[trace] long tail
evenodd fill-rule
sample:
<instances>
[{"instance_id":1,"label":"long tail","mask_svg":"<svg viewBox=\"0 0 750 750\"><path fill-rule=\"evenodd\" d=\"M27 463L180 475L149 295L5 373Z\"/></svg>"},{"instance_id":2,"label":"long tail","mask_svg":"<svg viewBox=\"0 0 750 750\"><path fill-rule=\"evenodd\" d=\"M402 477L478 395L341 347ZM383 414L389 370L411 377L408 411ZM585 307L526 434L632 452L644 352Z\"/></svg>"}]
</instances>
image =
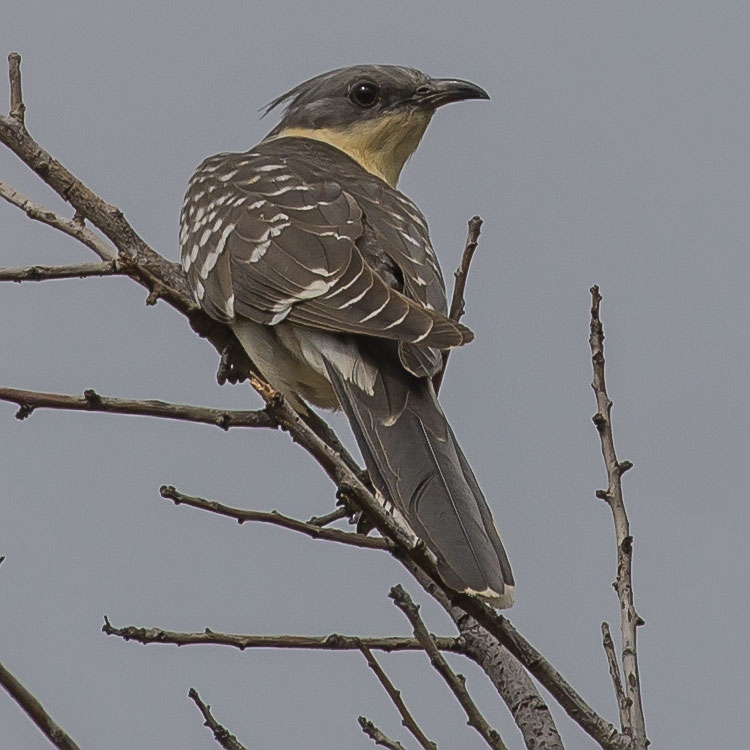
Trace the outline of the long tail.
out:
<instances>
[{"instance_id":1,"label":"long tail","mask_svg":"<svg viewBox=\"0 0 750 750\"><path fill-rule=\"evenodd\" d=\"M338 399L350 422L374 484L404 515L414 531L436 555L441 577L454 590L482 595L500 608L509 607L513 604L514 581L509 562L490 511L473 473L438 403L429 380L412 376L400 367L391 366L382 360L377 362L377 374L371 394L356 384L329 360L326 366Z\"/></svg>"}]
</instances>

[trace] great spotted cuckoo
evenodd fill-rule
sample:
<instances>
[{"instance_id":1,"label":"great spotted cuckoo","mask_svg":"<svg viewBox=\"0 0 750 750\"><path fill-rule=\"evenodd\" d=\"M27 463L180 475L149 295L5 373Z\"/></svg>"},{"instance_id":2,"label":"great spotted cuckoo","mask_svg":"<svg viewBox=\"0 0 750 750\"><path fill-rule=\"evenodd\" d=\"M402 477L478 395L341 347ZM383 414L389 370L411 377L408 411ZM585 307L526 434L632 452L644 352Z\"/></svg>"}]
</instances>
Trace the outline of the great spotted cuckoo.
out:
<instances>
[{"instance_id":1,"label":"great spotted cuckoo","mask_svg":"<svg viewBox=\"0 0 750 750\"><path fill-rule=\"evenodd\" d=\"M229 326L262 374L299 412L307 412L307 403L345 411L379 497L394 507L436 556L441 577L454 590L481 595L499 607L512 606L514 583L511 568L487 503L435 395L431 380L442 367L442 351L472 341L472 331L447 317L445 285L423 215L395 186L405 163L417 147L436 109L449 102L490 98L482 88L462 80L433 78L405 67L364 65L330 71L299 85L269 104L268 111L286 104L281 122L253 149L239 153L221 153L204 160L191 178L181 213L180 240L183 267L197 301L207 314Z\"/></svg>"}]
</instances>

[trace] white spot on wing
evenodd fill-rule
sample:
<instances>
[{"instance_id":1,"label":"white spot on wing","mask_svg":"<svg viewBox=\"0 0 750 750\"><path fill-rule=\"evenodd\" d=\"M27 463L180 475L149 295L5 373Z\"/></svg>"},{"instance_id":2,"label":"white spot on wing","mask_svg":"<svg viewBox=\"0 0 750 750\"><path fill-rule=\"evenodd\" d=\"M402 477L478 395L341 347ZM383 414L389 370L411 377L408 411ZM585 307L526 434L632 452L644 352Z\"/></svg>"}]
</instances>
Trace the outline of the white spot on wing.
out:
<instances>
[{"instance_id":1,"label":"white spot on wing","mask_svg":"<svg viewBox=\"0 0 750 750\"><path fill-rule=\"evenodd\" d=\"M388 304L390 300L390 295L380 307L360 320L360 323L363 323L374 317L384 309Z\"/></svg>"},{"instance_id":2,"label":"white spot on wing","mask_svg":"<svg viewBox=\"0 0 750 750\"><path fill-rule=\"evenodd\" d=\"M225 228L215 248L207 254L205 259L199 271L199 275L203 278L206 278L215 265L224 250L227 239L230 233L234 230L235 226L234 224L228 224Z\"/></svg>"},{"instance_id":3,"label":"white spot on wing","mask_svg":"<svg viewBox=\"0 0 750 750\"><path fill-rule=\"evenodd\" d=\"M392 323L386 326L384 326L384 330L386 330L394 327L402 322L407 316L409 312L409 309L407 308L406 312L399 318Z\"/></svg>"}]
</instances>

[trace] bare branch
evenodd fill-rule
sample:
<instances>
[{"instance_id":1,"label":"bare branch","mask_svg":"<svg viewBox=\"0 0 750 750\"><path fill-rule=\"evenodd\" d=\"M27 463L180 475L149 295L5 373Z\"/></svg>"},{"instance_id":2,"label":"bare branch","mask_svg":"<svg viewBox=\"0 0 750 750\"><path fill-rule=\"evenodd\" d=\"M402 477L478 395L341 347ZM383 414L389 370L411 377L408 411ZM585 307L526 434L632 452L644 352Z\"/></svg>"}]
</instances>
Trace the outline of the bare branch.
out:
<instances>
[{"instance_id":1,"label":"bare branch","mask_svg":"<svg viewBox=\"0 0 750 750\"><path fill-rule=\"evenodd\" d=\"M401 586L397 585L391 589L390 596L396 605L405 615L411 624L416 638L422 646L429 657L432 665L445 681L466 713L468 725L475 729L489 746L495 750L508 750L497 731L491 727L479 710L466 689L464 677L455 673L439 651L419 614L419 608Z\"/></svg>"},{"instance_id":2,"label":"bare branch","mask_svg":"<svg viewBox=\"0 0 750 750\"><path fill-rule=\"evenodd\" d=\"M21 127L25 127L24 119L25 117L25 105L23 101L21 75L20 65L21 63L21 55L15 52L11 52L8 57L9 65L10 97L10 108L9 112L10 116L16 120Z\"/></svg>"},{"instance_id":3,"label":"bare branch","mask_svg":"<svg viewBox=\"0 0 750 750\"><path fill-rule=\"evenodd\" d=\"M632 737L632 729L629 712L630 702L624 692L618 663L613 640L611 636L610 628L608 622L602 622L601 628L603 647L607 658L609 670L616 696L620 718L621 728L624 734Z\"/></svg>"},{"instance_id":4,"label":"bare branch","mask_svg":"<svg viewBox=\"0 0 750 750\"><path fill-rule=\"evenodd\" d=\"M106 261L114 260L117 254L114 248L85 226L83 219L78 215L72 219L63 218L54 212L36 203L7 184L0 180L0 197L24 211L28 218L48 225L81 242L92 250L101 258Z\"/></svg>"},{"instance_id":5,"label":"bare branch","mask_svg":"<svg viewBox=\"0 0 750 750\"><path fill-rule=\"evenodd\" d=\"M38 265L14 268L8 267L0 267L0 281L22 282L27 281L38 281L59 279L97 277L123 274L118 261L112 261L63 266L50 266Z\"/></svg>"},{"instance_id":6,"label":"bare branch","mask_svg":"<svg viewBox=\"0 0 750 750\"><path fill-rule=\"evenodd\" d=\"M391 550L394 544L385 538L371 537L358 533L326 528L283 515L275 511L262 511L238 509L198 497L183 494L173 487L164 485L160 489L161 496L167 499L171 499L176 505L183 504L235 519L240 523L249 522L256 522L267 523L300 532L314 539L332 541L363 548Z\"/></svg>"},{"instance_id":7,"label":"bare branch","mask_svg":"<svg viewBox=\"0 0 750 750\"><path fill-rule=\"evenodd\" d=\"M102 396L91 389L85 390L82 397L10 388L0 386L0 400L18 404L20 408L15 417L22 420L30 416L35 409L44 408L148 416L213 425L225 430L234 427L258 427L277 428L276 423L266 411L236 411L169 403L156 400L133 400Z\"/></svg>"},{"instance_id":8,"label":"bare branch","mask_svg":"<svg viewBox=\"0 0 750 750\"><path fill-rule=\"evenodd\" d=\"M452 320L459 321L465 311L465 291L470 265L477 246L483 220L478 216L474 216L469 220L467 238L459 267L454 273L454 285L449 315ZM450 349L443 351L443 367L433 378L434 391L439 392L442 382L451 350Z\"/></svg>"},{"instance_id":9,"label":"bare branch","mask_svg":"<svg viewBox=\"0 0 750 750\"><path fill-rule=\"evenodd\" d=\"M202 714L204 719L204 726L208 727L213 733L214 737L219 745L226 750L246 750L245 746L212 716L209 705L204 704L195 688L191 688L187 696L192 699Z\"/></svg>"},{"instance_id":10,"label":"bare branch","mask_svg":"<svg viewBox=\"0 0 750 750\"><path fill-rule=\"evenodd\" d=\"M377 745L387 748L387 750L406 750L400 742L390 739L369 720L363 716L359 716L358 721L363 732Z\"/></svg>"},{"instance_id":11,"label":"bare branch","mask_svg":"<svg viewBox=\"0 0 750 750\"><path fill-rule=\"evenodd\" d=\"M79 747L50 716L35 697L0 663L0 683L26 713L53 745L63 750L79 750Z\"/></svg>"},{"instance_id":12,"label":"bare branch","mask_svg":"<svg viewBox=\"0 0 750 750\"><path fill-rule=\"evenodd\" d=\"M340 506L329 513L322 516L314 516L309 519L307 523L313 525L322 527L341 519L349 516L350 514L349 510L344 506Z\"/></svg>"},{"instance_id":13,"label":"bare branch","mask_svg":"<svg viewBox=\"0 0 750 750\"><path fill-rule=\"evenodd\" d=\"M384 671L381 666L372 653L366 646L361 646L360 649L368 665L375 674L401 716L403 726L409 730L423 749L424 750L437 750L437 745L427 738L406 707L401 697L400 691L397 690Z\"/></svg>"},{"instance_id":14,"label":"bare branch","mask_svg":"<svg viewBox=\"0 0 750 750\"><path fill-rule=\"evenodd\" d=\"M453 605L443 590L427 577L425 573L411 564L409 569L420 584L445 610L455 623L463 640L464 654L482 668L507 706L523 736L527 750L563 750L563 744L549 710L535 686L528 672L516 658L492 635L473 618L468 616L462 609Z\"/></svg>"},{"instance_id":15,"label":"bare branch","mask_svg":"<svg viewBox=\"0 0 750 750\"><path fill-rule=\"evenodd\" d=\"M385 510L355 471L334 447L283 401L279 394L260 378L250 375L251 383L264 399L270 416L311 454L335 484L343 499L366 514L383 536L396 542L392 553L404 563L424 572L426 576L455 606L460 607L513 653L560 702L563 707L603 748L628 748L631 741L594 712L552 666L499 615L486 604L469 596L456 594L443 584L438 575L434 556L423 543L417 541ZM39 145L15 118L0 115L0 141L16 154L23 162L75 209L77 215L88 219L119 249L119 259L128 275L149 290L149 301L162 299L187 317L195 330L222 353L233 337L228 328L212 320L199 310L186 283L181 267L165 259L148 246L125 219L119 208L105 202ZM238 354L238 370L251 371L252 365L244 354Z\"/></svg>"},{"instance_id":16,"label":"bare branch","mask_svg":"<svg viewBox=\"0 0 750 750\"><path fill-rule=\"evenodd\" d=\"M190 645L218 645L234 647L240 650L264 648L282 649L343 651L360 650L363 645L371 649L388 652L422 650L421 644L415 638L397 637L371 637L349 636L335 633L324 636L286 635L253 635L221 633L206 628L203 632L178 632L165 630L158 628L144 628L132 626L114 627L106 616L102 630L105 634L119 637L127 641L133 640L145 645L156 643L181 646ZM461 640L454 637L435 637L434 641L437 649L460 653L462 646Z\"/></svg>"},{"instance_id":17,"label":"bare branch","mask_svg":"<svg viewBox=\"0 0 750 750\"><path fill-rule=\"evenodd\" d=\"M645 750L648 744L642 703L637 650L637 628L645 623L635 610L632 583L632 564L633 538L630 534L629 523L623 499L621 477L633 465L628 461L618 461L615 450L611 419L612 402L607 395L605 378L604 333L600 315L601 296L597 285L590 289L592 299L589 343L592 355L593 377L592 387L596 395L597 411L593 420L599 434L608 481L608 489L595 492L597 497L607 502L613 515L617 550L617 574L614 586L619 599L621 612L622 663L626 695L629 701L628 711L634 750Z\"/></svg>"}]
</instances>

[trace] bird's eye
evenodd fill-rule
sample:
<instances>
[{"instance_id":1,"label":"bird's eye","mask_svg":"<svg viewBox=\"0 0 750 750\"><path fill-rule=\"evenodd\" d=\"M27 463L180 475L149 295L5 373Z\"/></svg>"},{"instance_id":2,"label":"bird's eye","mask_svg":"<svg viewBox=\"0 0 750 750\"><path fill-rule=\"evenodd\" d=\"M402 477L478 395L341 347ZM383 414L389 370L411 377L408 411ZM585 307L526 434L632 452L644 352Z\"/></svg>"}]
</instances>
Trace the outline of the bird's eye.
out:
<instances>
[{"instance_id":1,"label":"bird's eye","mask_svg":"<svg viewBox=\"0 0 750 750\"><path fill-rule=\"evenodd\" d=\"M361 108L369 108L376 104L380 97L380 92L377 85L369 81L359 81L352 86L349 93L350 100Z\"/></svg>"}]
</instances>

